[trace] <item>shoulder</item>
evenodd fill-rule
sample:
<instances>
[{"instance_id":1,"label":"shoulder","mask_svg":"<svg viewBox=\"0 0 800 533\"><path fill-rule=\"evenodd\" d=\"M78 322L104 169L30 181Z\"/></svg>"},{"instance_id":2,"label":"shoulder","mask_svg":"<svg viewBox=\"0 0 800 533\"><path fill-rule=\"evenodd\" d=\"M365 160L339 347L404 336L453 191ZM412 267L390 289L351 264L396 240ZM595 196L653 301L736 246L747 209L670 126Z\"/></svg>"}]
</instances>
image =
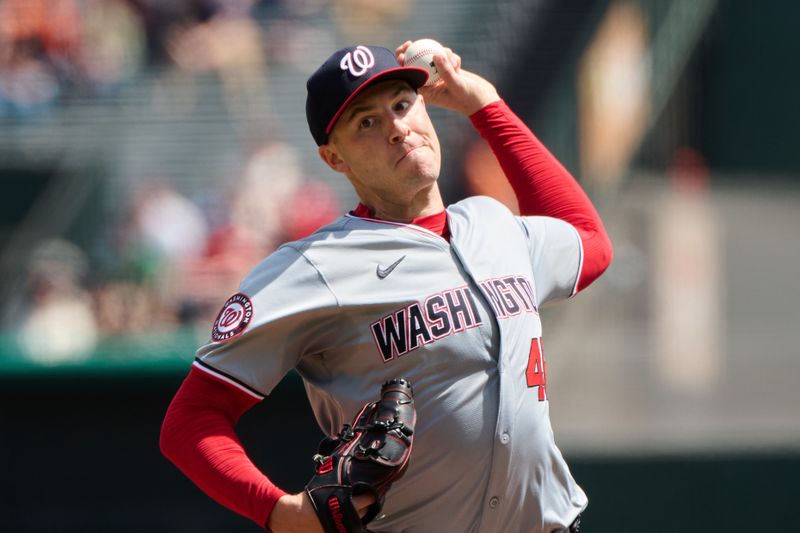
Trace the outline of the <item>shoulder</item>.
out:
<instances>
[{"instance_id":1,"label":"shoulder","mask_svg":"<svg viewBox=\"0 0 800 533\"><path fill-rule=\"evenodd\" d=\"M510 213L511 211L502 203L491 197L483 195L479 195L468 197L453 205L457 205L472 206L477 208L499 210Z\"/></svg>"},{"instance_id":2,"label":"shoulder","mask_svg":"<svg viewBox=\"0 0 800 533\"><path fill-rule=\"evenodd\" d=\"M254 294L280 281L282 285L293 280L301 280L308 277L312 267L304 258L300 251L290 246L284 245L279 248L256 264L243 279L240 286L241 291L250 294Z\"/></svg>"},{"instance_id":3,"label":"shoulder","mask_svg":"<svg viewBox=\"0 0 800 533\"><path fill-rule=\"evenodd\" d=\"M486 218L510 220L513 220L514 215L505 205L498 201L487 196L472 196L448 206L447 210L449 215L461 217L468 219Z\"/></svg>"},{"instance_id":4,"label":"shoulder","mask_svg":"<svg viewBox=\"0 0 800 533\"><path fill-rule=\"evenodd\" d=\"M491 198L484 196L474 196L453 204L447 208L448 222L454 241L463 245L480 243L481 247L508 246L518 246L523 245L524 234L515 215L503 204Z\"/></svg>"},{"instance_id":5,"label":"shoulder","mask_svg":"<svg viewBox=\"0 0 800 533\"><path fill-rule=\"evenodd\" d=\"M447 208L448 218L451 224L465 224L469 225L478 224L485 227L492 226L492 227L516 224L515 219L517 218L510 209L500 202L492 198L485 196L473 196L452 204Z\"/></svg>"},{"instance_id":6,"label":"shoulder","mask_svg":"<svg viewBox=\"0 0 800 533\"><path fill-rule=\"evenodd\" d=\"M496 235L503 235L505 239L517 234L523 236L528 240L551 239L555 237L571 239L577 235L577 231L570 223L563 220L547 216L517 216L510 209L500 202L487 196L474 196L455 203L448 207L448 216L452 227L457 229L474 228L470 231L486 231Z\"/></svg>"},{"instance_id":7,"label":"shoulder","mask_svg":"<svg viewBox=\"0 0 800 533\"><path fill-rule=\"evenodd\" d=\"M317 266L309 257L312 250L327 241L335 239L337 234L348 224L348 220L343 216L333 222L319 229L307 237L285 243L258 263L244 278L241 284L241 290L252 294L259 291L268 286L277 284L282 286L296 284L305 284L309 288L321 282Z\"/></svg>"}]
</instances>

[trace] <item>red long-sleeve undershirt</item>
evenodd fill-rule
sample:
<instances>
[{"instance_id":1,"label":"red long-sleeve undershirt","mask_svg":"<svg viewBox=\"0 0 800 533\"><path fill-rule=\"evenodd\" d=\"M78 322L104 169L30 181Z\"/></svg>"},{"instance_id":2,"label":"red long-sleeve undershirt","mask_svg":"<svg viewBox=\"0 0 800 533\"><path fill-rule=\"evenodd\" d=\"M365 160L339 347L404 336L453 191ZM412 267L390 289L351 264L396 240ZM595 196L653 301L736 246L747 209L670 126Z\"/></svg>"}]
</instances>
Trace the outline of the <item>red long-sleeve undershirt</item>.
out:
<instances>
[{"instance_id":1,"label":"red long-sleeve undershirt","mask_svg":"<svg viewBox=\"0 0 800 533\"><path fill-rule=\"evenodd\" d=\"M230 509L249 518L264 527L275 504L285 492L278 488L251 462L235 434L234 427L242 414L257 403L256 399L194 366L169 406L163 423L160 442L162 453L171 460L196 484L210 496ZM516 194L522 215L546 215L570 222L577 230L582 241L584 257L577 287L581 291L606 269L612 257L612 248L599 216L586 195L569 173L501 100L488 105L470 117L474 126L490 145ZM446 237L450 234L446 224L446 214L442 213L414 221ZM368 217L368 209L360 205L355 214Z\"/></svg>"},{"instance_id":2,"label":"red long-sleeve undershirt","mask_svg":"<svg viewBox=\"0 0 800 533\"><path fill-rule=\"evenodd\" d=\"M503 101L498 101L486 106L470 117L473 126L489 144L514 191L518 201L521 214L527 216L543 215L561 219L570 223L576 228L583 244L583 261L577 284L578 292L586 287L601 275L611 262L613 251L610 241L598 214L588 197L572 176Z\"/></svg>"},{"instance_id":3,"label":"red long-sleeve undershirt","mask_svg":"<svg viewBox=\"0 0 800 533\"><path fill-rule=\"evenodd\" d=\"M268 518L277 500L286 493L274 485L250 460L235 433L234 428L241 415L257 403L257 399L193 366L190 372L177 392L168 409L161 430L160 447L163 454L168 458L201 489L221 504L265 527Z\"/></svg>"}]
</instances>

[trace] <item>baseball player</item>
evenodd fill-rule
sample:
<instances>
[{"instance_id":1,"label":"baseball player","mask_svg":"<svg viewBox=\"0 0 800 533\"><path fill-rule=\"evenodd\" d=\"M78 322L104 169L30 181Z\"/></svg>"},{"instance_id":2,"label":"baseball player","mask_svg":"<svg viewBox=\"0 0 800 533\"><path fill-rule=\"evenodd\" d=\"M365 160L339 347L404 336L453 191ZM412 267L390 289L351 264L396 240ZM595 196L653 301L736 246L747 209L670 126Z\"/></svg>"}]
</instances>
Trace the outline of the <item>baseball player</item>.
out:
<instances>
[{"instance_id":1,"label":"baseball player","mask_svg":"<svg viewBox=\"0 0 800 533\"><path fill-rule=\"evenodd\" d=\"M433 58L442 80L428 87L426 70L402 66L408 41L394 52L375 46L348 47L334 52L308 80L306 110L309 127L323 161L350 181L361 201L356 208L303 240L287 243L257 265L225 303L213 326L210 341L199 349L190 372L167 411L161 434L161 451L213 499L276 533L323 531L306 493L285 494L250 462L233 429L242 414L266 396L292 368L301 376L317 420L324 433L332 435L388 380L401 376L413 383L417 415L414 448L405 476L394 483L378 516L368 526L374 532L453 533L574 532L587 501L555 444L548 413L547 373L540 310L545 303L571 297L595 280L609 265L613 250L600 218L580 186L501 99L490 81L461 68L461 58L447 47ZM519 200L521 217L488 197L471 197L445 208L439 190L440 144L426 109L431 104L465 114L496 155ZM360 512L372 502L367 495L354 501Z\"/></svg>"}]
</instances>

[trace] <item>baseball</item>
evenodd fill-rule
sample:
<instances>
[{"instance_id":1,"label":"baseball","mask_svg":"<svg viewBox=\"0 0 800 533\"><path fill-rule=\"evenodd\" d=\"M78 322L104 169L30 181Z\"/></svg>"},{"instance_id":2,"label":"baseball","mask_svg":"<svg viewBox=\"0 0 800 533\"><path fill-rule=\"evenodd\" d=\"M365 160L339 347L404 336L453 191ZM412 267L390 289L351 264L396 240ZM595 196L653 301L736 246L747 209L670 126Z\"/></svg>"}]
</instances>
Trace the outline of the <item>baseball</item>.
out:
<instances>
[{"instance_id":1,"label":"baseball","mask_svg":"<svg viewBox=\"0 0 800 533\"><path fill-rule=\"evenodd\" d=\"M438 71L433 62L433 55L436 53L443 53L443 48L441 44L435 40L426 38L415 41L405 50L404 66L414 66L423 68L429 72L429 78L425 85L430 86L437 82L440 78Z\"/></svg>"}]
</instances>

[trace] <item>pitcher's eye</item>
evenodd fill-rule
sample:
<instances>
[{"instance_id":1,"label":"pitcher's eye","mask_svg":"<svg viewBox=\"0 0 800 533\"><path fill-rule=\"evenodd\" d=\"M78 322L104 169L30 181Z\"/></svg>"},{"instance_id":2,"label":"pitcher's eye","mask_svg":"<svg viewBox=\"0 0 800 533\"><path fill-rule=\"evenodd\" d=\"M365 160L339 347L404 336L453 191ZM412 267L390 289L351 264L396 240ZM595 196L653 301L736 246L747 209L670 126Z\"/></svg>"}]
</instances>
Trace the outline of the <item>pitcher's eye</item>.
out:
<instances>
[{"instance_id":1,"label":"pitcher's eye","mask_svg":"<svg viewBox=\"0 0 800 533\"><path fill-rule=\"evenodd\" d=\"M359 129L366 129L371 127L375 123L375 119L372 117L364 117L359 123Z\"/></svg>"}]
</instances>

